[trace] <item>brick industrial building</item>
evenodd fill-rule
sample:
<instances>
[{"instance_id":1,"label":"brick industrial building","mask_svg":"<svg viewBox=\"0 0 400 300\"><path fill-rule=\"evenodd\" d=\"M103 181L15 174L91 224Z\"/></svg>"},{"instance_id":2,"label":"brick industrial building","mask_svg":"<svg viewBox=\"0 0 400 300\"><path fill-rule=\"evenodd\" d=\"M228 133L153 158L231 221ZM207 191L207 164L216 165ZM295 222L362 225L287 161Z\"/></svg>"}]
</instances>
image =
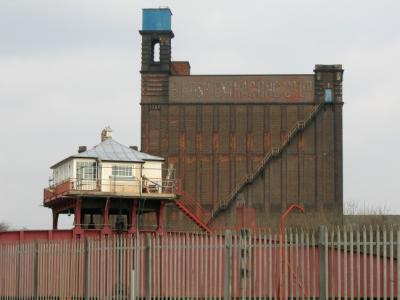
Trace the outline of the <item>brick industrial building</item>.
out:
<instances>
[{"instance_id":1,"label":"brick industrial building","mask_svg":"<svg viewBox=\"0 0 400 300\"><path fill-rule=\"evenodd\" d=\"M309 212L337 211L342 214L343 192L342 145L342 86L343 70L341 65L317 65L311 74L260 75L191 75L189 61L171 61L171 46L174 35L170 25L171 14L169 9L147 10L148 18L143 20L142 40L141 89L141 113L142 117L141 146L143 151L164 157L177 168L177 178L181 179L184 192L200 203L203 210L209 213L207 222L211 223L219 218L219 224L230 226L236 222L236 207L240 204L246 208L246 213L255 214L255 224L261 224L266 217L279 214L290 204L299 203ZM166 218L169 225L180 224L185 220L176 209L170 208ZM159 46L159 59L155 51Z\"/></svg>"}]
</instances>

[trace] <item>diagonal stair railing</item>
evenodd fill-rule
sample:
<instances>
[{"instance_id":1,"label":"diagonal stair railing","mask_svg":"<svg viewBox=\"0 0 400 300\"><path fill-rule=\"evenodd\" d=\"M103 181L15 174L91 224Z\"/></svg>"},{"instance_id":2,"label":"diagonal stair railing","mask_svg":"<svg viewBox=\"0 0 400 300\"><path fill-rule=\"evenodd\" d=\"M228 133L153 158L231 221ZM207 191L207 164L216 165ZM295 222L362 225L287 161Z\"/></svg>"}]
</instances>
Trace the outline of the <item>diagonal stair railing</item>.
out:
<instances>
[{"instance_id":1,"label":"diagonal stair railing","mask_svg":"<svg viewBox=\"0 0 400 300\"><path fill-rule=\"evenodd\" d=\"M314 117L316 116L323 106L323 103L318 103L313 109L307 117L307 118L302 121L298 121L294 127L290 130L282 143L279 147L274 147L266 154L262 160L251 174L247 174L242 178L229 195L217 208L212 211L209 218L206 223L209 226L215 219L219 214L228 209L230 205L234 202L236 198L243 190L246 186L251 184L261 173L272 160L280 155L282 152L290 143L298 133L303 131L311 122Z\"/></svg>"},{"instance_id":2,"label":"diagonal stair railing","mask_svg":"<svg viewBox=\"0 0 400 300\"><path fill-rule=\"evenodd\" d=\"M201 204L183 191L181 187L180 181L177 187L176 192L178 197L175 201L175 204L180 210L185 215L200 227L204 231L211 234L211 230L206 222L209 218L210 212L205 211L201 206Z\"/></svg>"}]
</instances>

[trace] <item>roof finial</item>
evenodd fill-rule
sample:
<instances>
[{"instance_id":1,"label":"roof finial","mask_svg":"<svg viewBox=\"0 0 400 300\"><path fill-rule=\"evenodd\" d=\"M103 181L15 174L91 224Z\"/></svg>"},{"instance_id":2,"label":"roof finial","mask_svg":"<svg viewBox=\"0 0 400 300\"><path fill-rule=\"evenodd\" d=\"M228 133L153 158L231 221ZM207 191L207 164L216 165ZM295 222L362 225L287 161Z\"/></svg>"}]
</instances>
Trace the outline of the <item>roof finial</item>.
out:
<instances>
[{"instance_id":1,"label":"roof finial","mask_svg":"<svg viewBox=\"0 0 400 300\"><path fill-rule=\"evenodd\" d=\"M101 142L103 142L108 139L111 139L112 137L112 128L111 130L110 126L108 126L104 128L101 133Z\"/></svg>"}]
</instances>

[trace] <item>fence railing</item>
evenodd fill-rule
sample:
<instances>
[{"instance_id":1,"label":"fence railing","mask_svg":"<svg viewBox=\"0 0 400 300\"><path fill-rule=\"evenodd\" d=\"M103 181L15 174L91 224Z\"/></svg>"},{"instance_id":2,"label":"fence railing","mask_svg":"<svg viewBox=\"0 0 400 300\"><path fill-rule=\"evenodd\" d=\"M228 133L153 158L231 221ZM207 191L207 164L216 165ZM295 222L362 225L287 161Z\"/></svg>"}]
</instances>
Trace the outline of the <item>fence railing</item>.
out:
<instances>
[{"instance_id":1,"label":"fence railing","mask_svg":"<svg viewBox=\"0 0 400 300\"><path fill-rule=\"evenodd\" d=\"M319 231L286 230L284 242L279 240L279 234L271 231L227 231L223 234L182 233L124 235L101 239L58 241L41 241L10 243L0 243L0 299L54 298L61 299L73 298L98 299L262 299L356 299L365 298L399 299L400 266L397 262L399 251L400 230L396 227L345 227L329 229L321 227Z\"/></svg>"},{"instance_id":2,"label":"fence railing","mask_svg":"<svg viewBox=\"0 0 400 300\"><path fill-rule=\"evenodd\" d=\"M90 193L97 192L109 193L119 195L119 194L135 196L141 195L145 195L157 197L157 195L174 194L176 193L175 179L149 178L145 177L141 178L137 178L133 177L129 179L123 179L115 177L111 177L108 179L94 179L92 180L76 178L70 178L54 186L44 189L44 202L47 202L58 196L71 192L77 191Z\"/></svg>"}]
</instances>

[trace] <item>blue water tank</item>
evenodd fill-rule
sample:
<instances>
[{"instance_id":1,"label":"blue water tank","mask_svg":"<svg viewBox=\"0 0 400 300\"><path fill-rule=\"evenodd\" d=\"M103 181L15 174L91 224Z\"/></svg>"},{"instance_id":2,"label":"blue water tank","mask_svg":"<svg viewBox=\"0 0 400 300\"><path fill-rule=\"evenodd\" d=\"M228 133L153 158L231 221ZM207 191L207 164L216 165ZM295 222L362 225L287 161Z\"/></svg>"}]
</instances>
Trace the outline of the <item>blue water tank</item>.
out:
<instances>
[{"instance_id":1,"label":"blue water tank","mask_svg":"<svg viewBox=\"0 0 400 300\"><path fill-rule=\"evenodd\" d=\"M170 9L168 8L160 8L156 9L143 9L142 28L143 31L170 31L171 29L171 19L172 13Z\"/></svg>"}]
</instances>

